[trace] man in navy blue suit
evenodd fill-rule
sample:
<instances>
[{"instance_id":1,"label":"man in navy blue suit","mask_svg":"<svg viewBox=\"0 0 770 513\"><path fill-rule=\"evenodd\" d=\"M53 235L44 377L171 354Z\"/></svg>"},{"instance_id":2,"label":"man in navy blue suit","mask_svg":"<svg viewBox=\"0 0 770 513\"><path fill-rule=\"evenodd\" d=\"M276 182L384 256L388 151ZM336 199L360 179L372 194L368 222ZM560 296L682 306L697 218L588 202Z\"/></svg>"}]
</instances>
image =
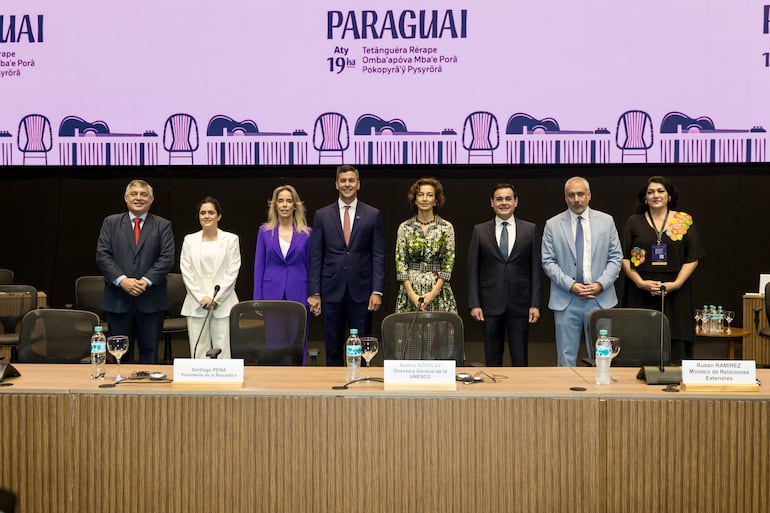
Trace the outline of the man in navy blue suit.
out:
<instances>
[{"instance_id":1,"label":"man in navy blue suit","mask_svg":"<svg viewBox=\"0 0 770 513\"><path fill-rule=\"evenodd\" d=\"M129 211L111 215L104 219L97 244L96 261L105 278L103 309L109 326L110 335L127 335L130 341L127 360L132 361L134 340L138 342L140 363L155 363L158 341L162 333L163 321L168 308L167 285L167 275L172 269L175 259L175 246L171 223L164 218L148 213L154 199L152 186L142 180L132 180L126 188L124 198Z\"/></svg>"},{"instance_id":2,"label":"man in navy blue suit","mask_svg":"<svg viewBox=\"0 0 770 513\"><path fill-rule=\"evenodd\" d=\"M385 242L383 222L379 210L358 200L357 196L360 186L358 170L349 164L337 167L335 186L339 194L338 201L315 212L310 244L310 265L308 281L308 303L311 313L317 316L323 311L323 321L327 365L341 367L344 363L344 344L349 328L356 328L361 336L371 334L372 313L380 308L385 282Z\"/></svg>"}]
</instances>

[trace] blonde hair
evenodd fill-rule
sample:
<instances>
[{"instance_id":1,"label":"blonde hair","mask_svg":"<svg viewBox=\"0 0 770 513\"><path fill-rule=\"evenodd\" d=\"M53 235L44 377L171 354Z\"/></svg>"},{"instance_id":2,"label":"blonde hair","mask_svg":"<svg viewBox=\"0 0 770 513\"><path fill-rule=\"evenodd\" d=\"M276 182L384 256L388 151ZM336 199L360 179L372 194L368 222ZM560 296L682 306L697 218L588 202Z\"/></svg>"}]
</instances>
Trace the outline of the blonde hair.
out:
<instances>
[{"instance_id":1,"label":"blonde hair","mask_svg":"<svg viewBox=\"0 0 770 513\"><path fill-rule=\"evenodd\" d=\"M297 233L304 233L308 235L309 231L306 219L306 211L305 206L295 188L291 185L286 184L276 187L273 192L271 200L268 201L268 219L262 226L267 230L271 231L275 229L278 224L277 199L279 194L284 191L290 192L294 205L293 224Z\"/></svg>"}]
</instances>

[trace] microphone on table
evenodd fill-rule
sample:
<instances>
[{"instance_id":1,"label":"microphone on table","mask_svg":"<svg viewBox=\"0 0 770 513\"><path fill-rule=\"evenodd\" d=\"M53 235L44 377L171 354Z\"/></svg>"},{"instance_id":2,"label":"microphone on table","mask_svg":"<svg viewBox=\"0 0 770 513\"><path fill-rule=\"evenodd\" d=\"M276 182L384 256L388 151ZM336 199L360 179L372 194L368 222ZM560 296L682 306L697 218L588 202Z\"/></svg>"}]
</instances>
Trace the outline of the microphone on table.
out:
<instances>
[{"instance_id":1,"label":"microphone on table","mask_svg":"<svg viewBox=\"0 0 770 513\"><path fill-rule=\"evenodd\" d=\"M192 358L194 358L197 353L197 348L201 338L205 330L206 324L212 311L214 307L214 300L216 296L220 289L220 285L215 285L214 292L212 297L212 301L207 309L207 313L204 319L204 322L202 326L196 341L193 351ZM221 351L221 349L217 349L218 353L217 351L212 357L209 353L211 353L215 350L213 348L206 352L206 357L215 358Z\"/></svg>"},{"instance_id":2,"label":"microphone on table","mask_svg":"<svg viewBox=\"0 0 770 513\"><path fill-rule=\"evenodd\" d=\"M664 323L665 319L664 308L664 300L666 292L666 286L660 285L661 303L660 340L659 344L660 356L659 366L643 366L636 377L639 379L644 379L648 385L678 385L681 381L681 368L672 368L666 369L664 366ZM671 389L668 386L665 390L678 391L677 389Z\"/></svg>"}]
</instances>

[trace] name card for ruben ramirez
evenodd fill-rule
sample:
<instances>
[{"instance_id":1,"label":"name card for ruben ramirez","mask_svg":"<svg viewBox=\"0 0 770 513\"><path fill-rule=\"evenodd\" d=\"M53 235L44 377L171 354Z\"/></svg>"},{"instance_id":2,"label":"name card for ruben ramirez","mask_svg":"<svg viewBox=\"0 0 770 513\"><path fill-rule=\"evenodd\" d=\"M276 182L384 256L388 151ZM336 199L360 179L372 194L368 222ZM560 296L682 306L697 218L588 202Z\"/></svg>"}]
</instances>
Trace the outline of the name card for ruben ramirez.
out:
<instances>
[{"instance_id":1,"label":"name card for ruben ramirez","mask_svg":"<svg viewBox=\"0 0 770 513\"><path fill-rule=\"evenodd\" d=\"M244 359L186 359L178 358L174 360L173 387L192 387L241 388L244 380Z\"/></svg>"},{"instance_id":2,"label":"name card for ruben ramirez","mask_svg":"<svg viewBox=\"0 0 770 513\"><path fill-rule=\"evenodd\" d=\"M756 381L756 362L752 360L684 360L682 364L682 377L683 389L693 391L693 390L716 391L722 390L729 391L756 391L760 388Z\"/></svg>"},{"instance_id":3,"label":"name card for ruben ramirez","mask_svg":"<svg viewBox=\"0 0 770 513\"><path fill-rule=\"evenodd\" d=\"M457 363L453 360L384 360L384 390L391 390L452 391L456 390L455 370Z\"/></svg>"}]
</instances>

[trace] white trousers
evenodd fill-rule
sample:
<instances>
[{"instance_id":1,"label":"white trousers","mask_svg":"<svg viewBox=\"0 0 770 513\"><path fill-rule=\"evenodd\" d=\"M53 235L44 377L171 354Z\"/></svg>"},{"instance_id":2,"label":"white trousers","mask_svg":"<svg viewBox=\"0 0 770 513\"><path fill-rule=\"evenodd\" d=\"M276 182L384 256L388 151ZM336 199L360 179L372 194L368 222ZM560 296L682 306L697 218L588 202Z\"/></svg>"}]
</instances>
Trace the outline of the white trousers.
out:
<instances>
[{"instance_id":1,"label":"white trousers","mask_svg":"<svg viewBox=\"0 0 770 513\"><path fill-rule=\"evenodd\" d=\"M217 357L220 359L231 359L229 329L229 317L217 318L211 315L203 328L205 317L187 317L188 333L190 348L190 354L193 354L195 344L200 335L200 338L194 358L206 358L206 352L213 347L222 349L222 353Z\"/></svg>"}]
</instances>

